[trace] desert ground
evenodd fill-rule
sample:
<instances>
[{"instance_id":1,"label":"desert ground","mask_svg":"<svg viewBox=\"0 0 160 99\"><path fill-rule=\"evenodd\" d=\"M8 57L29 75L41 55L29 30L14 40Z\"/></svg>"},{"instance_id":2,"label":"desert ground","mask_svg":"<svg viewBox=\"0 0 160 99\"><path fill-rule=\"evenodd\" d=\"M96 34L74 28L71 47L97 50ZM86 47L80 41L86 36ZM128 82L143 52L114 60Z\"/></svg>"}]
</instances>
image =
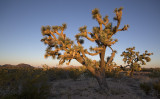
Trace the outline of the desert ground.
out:
<instances>
[{"instance_id":1,"label":"desert ground","mask_svg":"<svg viewBox=\"0 0 160 99\"><path fill-rule=\"evenodd\" d=\"M125 77L119 78L106 78L110 88L110 90L109 94L103 93L99 90L99 86L95 78L80 79L76 81L74 81L71 79L55 81L56 82L52 82L51 81L52 85L51 95L49 99L158 99L155 94L156 93L152 92L147 95L146 94L140 87L140 83L150 83L158 81L158 77L153 79L144 75L134 75L134 78Z\"/></svg>"}]
</instances>

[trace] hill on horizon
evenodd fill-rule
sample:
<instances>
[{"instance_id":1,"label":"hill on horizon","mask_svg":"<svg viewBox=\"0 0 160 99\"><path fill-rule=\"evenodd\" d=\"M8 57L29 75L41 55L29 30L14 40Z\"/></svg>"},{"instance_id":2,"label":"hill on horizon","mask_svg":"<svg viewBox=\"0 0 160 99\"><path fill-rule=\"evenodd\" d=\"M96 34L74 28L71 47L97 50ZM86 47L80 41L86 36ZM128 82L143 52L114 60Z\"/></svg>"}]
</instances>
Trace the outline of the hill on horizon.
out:
<instances>
[{"instance_id":1,"label":"hill on horizon","mask_svg":"<svg viewBox=\"0 0 160 99\"><path fill-rule=\"evenodd\" d=\"M9 64L0 65L0 67L14 67L27 68L34 68L34 67L28 64L21 63L17 65L13 65Z\"/></svg>"}]
</instances>

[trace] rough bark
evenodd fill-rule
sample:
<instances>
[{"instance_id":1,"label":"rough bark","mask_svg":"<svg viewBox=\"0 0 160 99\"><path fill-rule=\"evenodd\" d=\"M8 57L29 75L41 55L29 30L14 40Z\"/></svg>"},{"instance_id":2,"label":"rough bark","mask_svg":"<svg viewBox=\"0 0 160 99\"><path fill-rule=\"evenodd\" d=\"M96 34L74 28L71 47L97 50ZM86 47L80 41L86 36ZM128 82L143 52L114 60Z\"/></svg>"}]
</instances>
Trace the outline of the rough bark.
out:
<instances>
[{"instance_id":1,"label":"rough bark","mask_svg":"<svg viewBox=\"0 0 160 99\"><path fill-rule=\"evenodd\" d=\"M105 77L105 62L104 57L105 59L105 52L106 48L104 45L104 48L102 52L100 54L100 61L101 59L100 64L100 70L98 71L101 71L96 74L96 78L101 89L104 90L109 90L108 84Z\"/></svg>"},{"instance_id":2,"label":"rough bark","mask_svg":"<svg viewBox=\"0 0 160 99\"><path fill-rule=\"evenodd\" d=\"M104 52L102 52L100 56L102 59L100 65L100 67L101 69L97 71L91 66L86 66L86 67L92 74L93 75L94 75L99 85L100 89L104 91L108 91L109 89L108 84L105 77L105 63L104 59L105 55L105 50L104 48ZM82 64L85 65L85 64L82 57L77 57L76 60Z\"/></svg>"},{"instance_id":3,"label":"rough bark","mask_svg":"<svg viewBox=\"0 0 160 99\"><path fill-rule=\"evenodd\" d=\"M99 86L101 89L102 90L108 91L109 89L108 84L106 80L105 75L104 75L100 73L98 74L100 75L96 75L96 78L98 82Z\"/></svg>"},{"instance_id":4,"label":"rough bark","mask_svg":"<svg viewBox=\"0 0 160 99\"><path fill-rule=\"evenodd\" d=\"M100 61L101 59L100 64L100 69L101 67L100 72L101 70L100 74L103 76L101 77L105 77L105 62L104 57L105 59L105 52L106 48L105 46L103 50L100 54Z\"/></svg>"},{"instance_id":5,"label":"rough bark","mask_svg":"<svg viewBox=\"0 0 160 99\"><path fill-rule=\"evenodd\" d=\"M130 77L133 77L134 70L132 69L130 73Z\"/></svg>"}]
</instances>

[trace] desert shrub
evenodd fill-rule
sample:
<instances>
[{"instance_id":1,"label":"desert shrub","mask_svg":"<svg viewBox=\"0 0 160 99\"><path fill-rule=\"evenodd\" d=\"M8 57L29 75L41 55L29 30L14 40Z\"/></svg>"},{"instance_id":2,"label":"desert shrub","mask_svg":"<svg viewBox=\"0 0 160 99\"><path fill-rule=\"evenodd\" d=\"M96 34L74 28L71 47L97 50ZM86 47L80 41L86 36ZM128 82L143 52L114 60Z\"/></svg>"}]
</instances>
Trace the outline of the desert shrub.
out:
<instances>
[{"instance_id":1,"label":"desert shrub","mask_svg":"<svg viewBox=\"0 0 160 99\"><path fill-rule=\"evenodd\" d=\"M47 77L42 73L37 74L39 73L35 74L32 74L28 75L28 76L24 81L23 83L22 81L22 90L19 96L22 97L24 98L22 99L32 99L30 98L35 99L45 99L49 93L49 88L50 88L48 83L47 81Z\"/></svg>"},{"instance_id":2,"label":"desert shrub","mask_svg":"<svg viewBox=\"0 0 160 99\"><path fill-rule=\"evenodd\" d=\"M70 78L74 80L77 80L80 76L81 74L85 74L85 76L89 76L92 74L90 72L86 72L88 71L83 67L69 67L65 68L52 68L45 70L45 72L50 82L51 81L63 79L67 79Z\"/></svg>"},{"instance_id":3,"label":"desert shrub","mask_svg":"<svg viewBox=\"0 0 160 99\"><path fill-rule=\"evenodd\" d=\"M49 93L50 89L50 85L49 85L47 76L45 74L42 69L26 68L20 68L16 67L18 68L0 68L0 98L3 99L36 99L45 99Z\"/></svg>"},{"instance_id":4,"label":"desert shrub","mask_svg":"<svg viewBox=\"0 0 160 99\"><path fill-rule=\"evenodd\" d=\"M141 89L145 91L144 92L147 94L145 95L149 95L149 93L151 90L151 85L147 83L143 82L145 83L141 83L140 86Z\"/></svg>"},{"instance_id":5,"label":"desert shrub","mask_svg":"<svg viewBox=\"0 0 160 99\"><path fill-rule=\"evenodd\" d=\"M114 69L116 70L108 71L105 72L106 78L119 78L123 75L121 75L119 69Z\"/></svg>"},{"instance_id":6,"label":"desert shrub","mask_svg":"<svg viewBox=\"0 0 160 99\"><path fill-rule=\"evenodd\" d=\"M48 78L49 82L52 81L57 80L59 78L56 73L56 70L54 69L50 69L46 71L45 70L46 75Z\"/></svg>"},{"instance_id":7,"label":"desert shrub","mask_svg":"<svg viewBox=\"0 0 160 99\"><path fill-rule=\"evenodd\" d=\"M83 73L86 79L87 78L93 78L94 77L91 72L90 72L87 70L86 69Z\"/></svg>"},{"instance_id":8,"label":"desert shrub","mask_svg":"<svg viewBox=\"0 0 160 99\"><path fill-rule=\"evenodd\" d=\"M0 86L2 89L6 89L9 85L10 89L10 90L18 88L17 87L18 81L20 81L22 77L23 73L20 71L18 70L20 69L12 69L4 68L0 68Z\"/></svg>"},{"instance_id":9,"label":"desert shrub","mask_svg":"<svg viewBox=\"0 0 160 99\"><path fill-rule=\"evenodd\" d=\"M159 82L155 82L153 85L154 90L155 88L156 94L159 98L160 96L160 81L157 81Z\"/></svg>"},{"instance_id":10,"label":"desert shrub","mask_svg":"<svg viewBox=\"0 0 160 99\"><path fill-rule=\"evenodd\" d=\"M111 78L115 77L115 75L113 71L109 72L111 71L107 71L106 73L105 71L106 78Z\"/></svg>"},{"instance_id":11,"label":"desert shrub","mask_svg":"<svg viewBox=\"0 0 160 99\"><path fill-rule=\"evenodd\" d=\"M154 69L149 75L149 76L154 78L159 77L160 77L160 69Z\"/></svg>"},{"instance_id":12,"label":"desert shrub","mask_svg":"<svg viewBox=\"0 0 160 99\"><path fill-rule=\"evenodd\" d=\"M140 71L147 72L153 72L154 69L152 68L142 68L142 70Z\"/></svg>"},{"instance_id":13,"label":"desert shrub","mask_svg":"<svg viewBox=\"0 0 160 99\"><path fill-rule=\"evenodd\" d=\"M68 71L64 70L66 69L60 68L51 68L45 71L45 72L49 80L50 81L62 79L67 79L68 77Z\"/></svg>"},{"instance_id":14,"label":"desert shrub","mask_svg":"<svg viewBox=\"0 0 160 99\"><path fill-rule=\"evenodd\" d=\"M62 69L57 69L56 74L56 75L58 78L59 79L67 79L68 75L67 77L67 73L64 69L60 68Z\"/></svg>"},{"instance_id":15,"label":"desert shrub","mask_svg":"<svg viewBox=\"0 0 160 99\"><path fill-rule=\"evenodd\" d=\"M71 68L69 72L69 77L74 80L77 80L83 72L84 71L80 71L80 69L72 68Z\"/></svg>"}]
</instances>

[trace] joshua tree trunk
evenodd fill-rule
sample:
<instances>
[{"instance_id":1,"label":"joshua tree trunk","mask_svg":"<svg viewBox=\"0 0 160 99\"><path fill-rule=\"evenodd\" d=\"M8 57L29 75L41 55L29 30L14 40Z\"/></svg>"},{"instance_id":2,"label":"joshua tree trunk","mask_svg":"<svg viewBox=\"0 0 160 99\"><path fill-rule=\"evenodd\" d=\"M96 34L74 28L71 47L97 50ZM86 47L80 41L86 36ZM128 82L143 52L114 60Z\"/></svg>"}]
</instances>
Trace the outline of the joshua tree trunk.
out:
<instances>
[{"instance_id":1,"label":"joshua tree trunk","mask_svg":"<svg viewBox=\"0 0 160 99\"><path fill-rule=\"evenodd\" d=\"M96 75L96 78L98 82L99 86L102 90L109 90L108 84L106 80L105 75L104 75L100 73L100 75Z\"/></svg>"},{"instance_id":2,"label":"joshua tree trunk","mask_svg":"<svg viewBox=\"0 0 160 99\"><path fill-rule=\"evenodd\" d=\"M133 77L134 70L132 69L131 68L130 77Z\"/></svg>"},{"instance_id":3,"label":"joshua tree trunk","mask_svg":"<svg viewBox=\"0 0 160 99\"><path fill-rule=\"evenodd\" d=\"M100 72L97 73L96 78L101 89L104 90L108 90L109 89L105 76L105 61L104 60L105 56L105 52L106 48L105 46L103 50L99 55L101 60L100 63Z\"/></svg>"},{"instance_id":4,"label":"joshua tree trunk","mask_svg":"<svg viewBox=\"0 0 160 99\"><path fill-rule=\"evenodd\" d=\"M102 69L102 66L100 66L101 68L100 70L97 70L97 71L92 66L86 66L87 68L92 73L92 75L94 75L98 83L100 88L103 90L108 90L109 88L105 78L105 69ZM79 57L77 58L78 62L82 63L84 65L86 64L83 62L83 58L82 57ZM105 61L101 61L101 64L100 65L102 65L103 64L105 66ZM104 57L105 54L102 55L100 55L102 57L103 56ZM105 68L105 67L103 67L103 68ZM105 51L104 52L105 53ZM103 58L104 59L104 58ZM103 62L104 62L104 63ZM83 63L84 63L84 64Z\"/></svg>"}]
</instances>

